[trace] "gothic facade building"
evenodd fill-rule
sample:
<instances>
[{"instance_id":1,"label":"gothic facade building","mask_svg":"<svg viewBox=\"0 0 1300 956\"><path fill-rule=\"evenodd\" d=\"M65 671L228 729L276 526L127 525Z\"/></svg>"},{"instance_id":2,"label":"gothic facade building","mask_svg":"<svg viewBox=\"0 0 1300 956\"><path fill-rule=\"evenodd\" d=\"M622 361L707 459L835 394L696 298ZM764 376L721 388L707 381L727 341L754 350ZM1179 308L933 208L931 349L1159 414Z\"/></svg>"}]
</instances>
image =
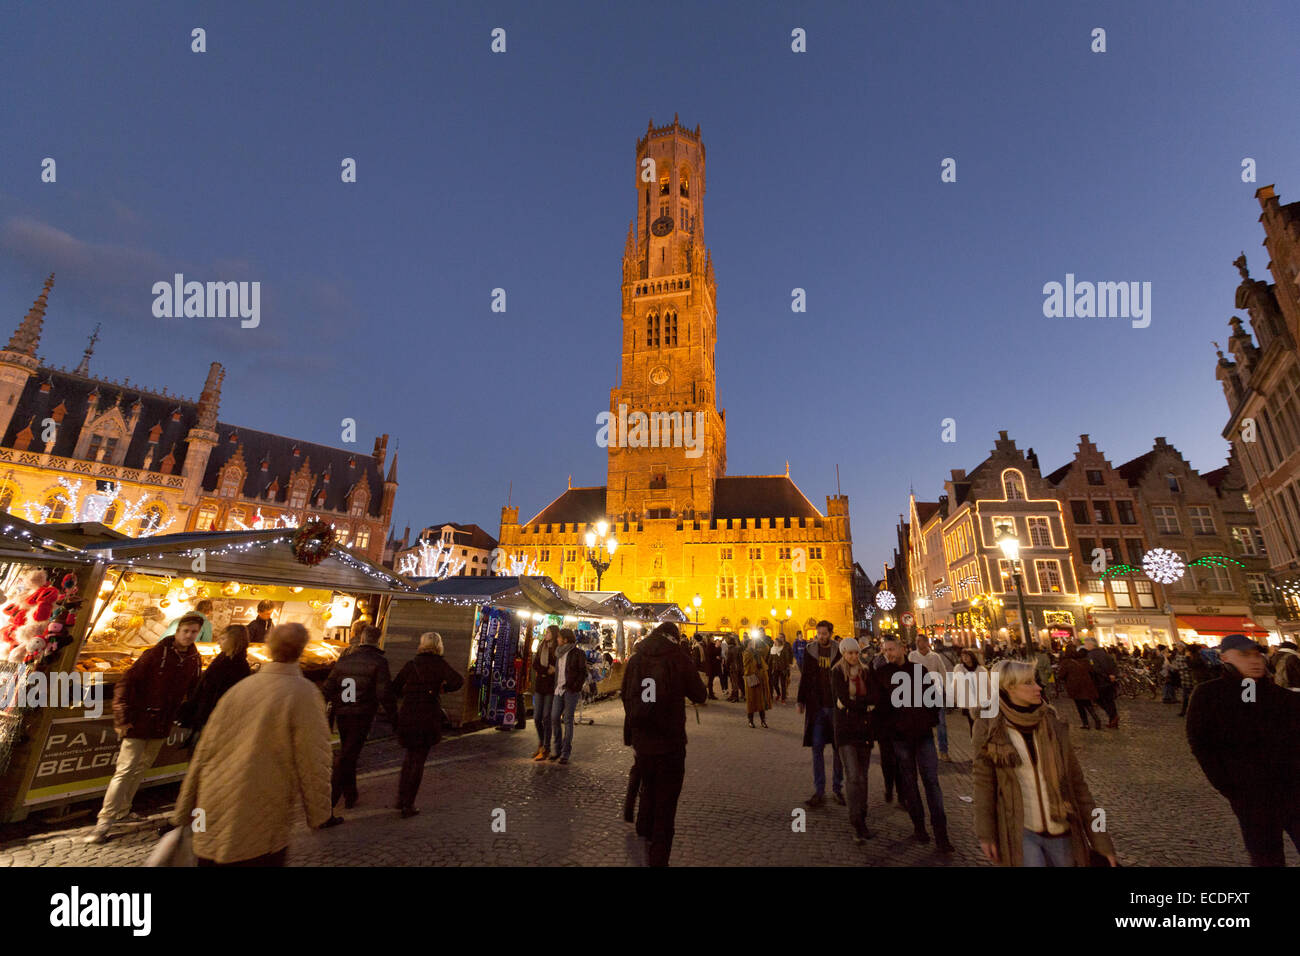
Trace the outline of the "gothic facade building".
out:
<instances>
[{"instance_id":1,"label":"gothic facade building","mask_svg":"<svg viewBox=\"0 0 1300 956\"><path fill-rule=\"evenodd\" d=\"M829 495L824 513L786 475L734 476L726 475L726 414L717 404L715 355L719 339L714 268L704 239L705 149L698 129L683 128L675 118L670 126L650 127L638 143L631 181L636 210L628 230L622 263L621 382L611 390L607 429L607 484L568 489L532 518L520 523L518 507L503 507L499 543L506 552L535 559L541 572L574 589L595 589L598 577L587 559L586 532L604 521L619 544L600 580L601 588L623 591L634 600L674 602L694 613L693 598L701 596L701 621L721 629L763 625L790 631L824 618L834 622L840 634L853 634L853 561L847 496Z\"/></svg>"},{"instance_id":2,"label":"gothic facade building","mask_svg":"<svg viewBox=\"0 0 1300 956\"><path fill-rule=\"evenodd\" d=\"M386 462L387 435L379 436L370 455L279 436L218 421L224 367L212 362L198 400L90 374L91 347L73 371L45 365L37 356L53 275L0 354L0 509L37 522L95 522L132 537L186 531L233 530L292 525L314 516L334 524L342 542L360 555L377 562L382 556L397 487L396 458Z\"/></svg>"}]
</instances>

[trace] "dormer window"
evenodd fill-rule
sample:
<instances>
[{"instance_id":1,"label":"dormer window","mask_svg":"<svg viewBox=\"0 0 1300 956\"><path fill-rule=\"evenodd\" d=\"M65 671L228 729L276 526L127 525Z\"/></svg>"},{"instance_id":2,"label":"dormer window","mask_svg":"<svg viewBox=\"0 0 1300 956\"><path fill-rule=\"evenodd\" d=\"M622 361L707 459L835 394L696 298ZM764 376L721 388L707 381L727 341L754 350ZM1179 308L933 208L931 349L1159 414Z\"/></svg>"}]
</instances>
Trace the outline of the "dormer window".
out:
<instances>
[{"instance_id":1,"label":"dormer window","mask_svg":"<svg viewBox=\"0 0 1300 956\"><path fill-rule=\"evenodd\" d=\"M350 515L354 517L362 516L365 512L367 503L366 495L358 494L354 495L350 507Z\"/></svg>"},{"instance_id":2,"label":"dormer window","mask_svg":"<svg viewBox=\"0 0 1300 956\"><path fill-rule=\"evenodd\" d=\"M305 508L307 503L308 490L306 484L299 484L292 487L289 502L289 508L292 510L301 510Z\"/></svg>"},{"instance_id":3,"label":"dormer window","mask_svg":"<svg viewBox=\"0 0 1300 956\"><path fill-rule=\"evenodd\" d=\"M239 471L231 469L226 472L222 479L219 493L223 497L233 497L237 496L239 492L242 475Z\"/></svg>"}]
</instances>

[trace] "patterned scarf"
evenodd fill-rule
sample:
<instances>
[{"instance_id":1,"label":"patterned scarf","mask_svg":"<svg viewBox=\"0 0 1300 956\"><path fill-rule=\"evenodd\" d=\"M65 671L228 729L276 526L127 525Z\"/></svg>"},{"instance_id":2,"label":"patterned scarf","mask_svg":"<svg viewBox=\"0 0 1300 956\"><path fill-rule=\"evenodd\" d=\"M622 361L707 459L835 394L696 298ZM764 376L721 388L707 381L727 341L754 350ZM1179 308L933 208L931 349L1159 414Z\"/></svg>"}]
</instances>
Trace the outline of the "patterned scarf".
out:
<instances>
[{"instance_id":1,"label":"patterned scarf","mask_svg":"<svg viewBox=\"0 0 1300 956\"><path fill-rule=\"evenodd\" d=\"M1076 812L1072 803L1062 790L1062 783L1065 771L1059 760L1060 744L1051 721L1044 719L1051 709L1045 702L1027 711L1016 709L1003 695L1000 700L1000 708L985 748L991 762L996 767L1014 768L1020 765L1020 757L1009 737L1008 723L1032 736L1037 760L1038 773L1046 792L1050 817L1061 821L1074 820Z\"/></svg>"},{"instance_id":2,"label":"patterned scarf","mask_svg":"<svg viewBox=\"0 0 1300 956\"><path fill-rule=\"evenodd\" d=\"M835 666L846 679L850 698L866 697L866 690L864 676L864 670L860 659L857 665L850 667L847 658L841 657Z\"/></svg>"}]
</instances>

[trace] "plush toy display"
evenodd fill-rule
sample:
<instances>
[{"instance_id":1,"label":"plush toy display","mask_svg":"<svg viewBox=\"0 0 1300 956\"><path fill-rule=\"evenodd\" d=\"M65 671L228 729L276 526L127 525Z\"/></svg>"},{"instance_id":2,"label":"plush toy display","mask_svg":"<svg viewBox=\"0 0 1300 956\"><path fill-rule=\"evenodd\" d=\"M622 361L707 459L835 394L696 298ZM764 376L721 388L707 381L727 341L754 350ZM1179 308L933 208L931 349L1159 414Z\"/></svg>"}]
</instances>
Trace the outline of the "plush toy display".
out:
<instances>
[{"instance_id":1,"label":"plush toy display","mask_svg":"<svg viewBox=\"0 0 1300 956\"><path fill-rule=\"evenodd\" d=\"M18 640L11 648L8 653L7 660L14 662L38 662L43 658L49 647L49 643L43 635L45 624L41 623L31 623L20 628L17 635Z\"/></svg>"},{"instance_id":2,"label":"plush toy display","mask_svg":"<svg viewBox=\"0 0 1300 956\"><path fill-rule=\"evenodd\" d=\"M34 569L27 577L28 590L22 596L0 608L7 617L7 621L0 633L0 640L11 650L20 643L19 632L24 626L32 624L43 624L51 618L56 603L61 595L60 589L49 584L47 573L40 569Z\"/></svg>"}]
</instances>

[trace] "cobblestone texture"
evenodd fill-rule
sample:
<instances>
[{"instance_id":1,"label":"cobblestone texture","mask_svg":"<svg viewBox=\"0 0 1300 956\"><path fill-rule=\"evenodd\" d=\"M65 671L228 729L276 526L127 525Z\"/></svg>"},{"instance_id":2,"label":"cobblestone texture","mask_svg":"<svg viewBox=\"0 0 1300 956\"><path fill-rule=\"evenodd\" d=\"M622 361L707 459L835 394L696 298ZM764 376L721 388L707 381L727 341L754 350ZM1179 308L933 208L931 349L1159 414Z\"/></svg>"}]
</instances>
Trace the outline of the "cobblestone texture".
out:
<instances>
[{"instance_id":1,"label":"cobblestone texture","mask_svg":"<svg viewBox=\"0 0 1300 956\"><path fill-rule=\"evenodd\" d=\"M608 700L585 710L595 724L578 727L570 765L532 763L537 738L531 725L523 732L484 731L445 740L432 754L419 798L420 815L403 821L392 808L401 753L392 738L372 740L362 758L361 799L342 826L325 831L294 830L290 851L291 865L625 865L642 863L642 847L621 817L621 801L632 753L621 742L622 707ZM831 802L807 813L807 832L791 832L792 813L812 791L809 749L801 748L802 720L792 703L777 706L768 716L771 729L749 729L742 705L718 701L700 709L700 724L688 713L689 750L672 863L681 866L986 865L974 837L970 796L970 743L964 716L949 714L952 763L940 763L940 776L956 854L950 859L910 841L910 821L894 804L884 804L878 754L873 754L869 785L869 825L879 834L862 848L851 844L846 809ZM1072 731L1086 776L1116 842L1121 863L1128 866L1222 866L1248 863L1236 824L1226 802L1209 787L1192 758L1176 708L1146 701L1123 701L1119 730ZM177 791L172 785L140 794L135 810L158 815L152 821L122 825L108 845L90 847L80 842L93 819L72 830L65 823L29 822L0 833L0 866L140 866L157 839L155 826ZM505 810L505 833L492 830L493 810ZM1074 723L1073 707L1064 700L1057 709Z\"/></svg>"}]
</instances>

